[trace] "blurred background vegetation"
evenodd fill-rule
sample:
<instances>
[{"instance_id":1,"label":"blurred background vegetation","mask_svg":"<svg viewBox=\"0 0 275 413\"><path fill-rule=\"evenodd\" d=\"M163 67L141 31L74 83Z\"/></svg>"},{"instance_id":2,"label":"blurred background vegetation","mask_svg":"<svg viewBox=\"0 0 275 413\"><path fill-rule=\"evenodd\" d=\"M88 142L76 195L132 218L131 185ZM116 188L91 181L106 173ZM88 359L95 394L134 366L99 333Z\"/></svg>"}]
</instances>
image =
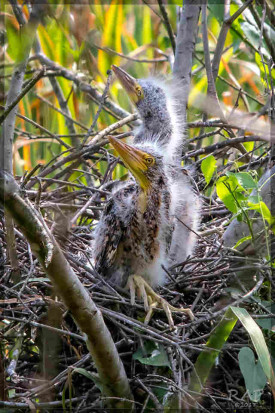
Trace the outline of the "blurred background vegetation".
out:
<instances>
[{"instance_id":1,"label":"blurred background vegetation","mask_svg":"<svg viewBox=\"0 0 275 413\"><path fill-rule=\"evenodd\" d=\"M115 64L125 68L129 73L138 78L156 75L170 76L173 62L173 54L170 42L157 4L145 5L142 1L135 4L124 4L114 1L110 3L95 1L91 5L84 1L80 4L69 5L49 3L49 14L38 28L37 33L42 52L54 63L74 72L80 80L88 83L102 93L106 84L108 70ZM262 62L258 49L261 41L263 55L267 62L270 57L268 49L252 14L248 8L233 23L227 36L216 86L219 98L226 106L228 114L232 110L240 89L245 92L238 101L238 109L244 112L257 112L266 102L265 66ZM34 87L19 103L18 113L36 122L71 145L79 144L92 123L98 107L87 93L83 93L70 81L60 76L56 78L66 100L71 117L75 120L76 135L72 136L67 126L65 117L58 112L59 102L47 76L39 80ZM14 147L14 172L18 175L22 175L24 171L29 171L38 163L45 164L64 149L60 144L24 119L17 117ZM2 31L2 41L5 45L2 56L1 79L2 89L7 92L17 50L19 25L10 5L6 4L4 14L6 32ZM201 112L192 105L199 93L207 93L207 79L204 66L204 56L201 31L199 27L194 61L191 92L189 100L188 122L200 120ZM211 56L215 50L223 19L224 5L210 3L208 7L208 37ZM130 112L134 110L119 83L112 78L108 98ZM116 117L102 110L95 126L95 131L103 129L115 121ZM166 7L173 31L177 31L178 3L170 1ZM35 53L27 68L26 83L41 65ZM199 134L200 128L193 127L188 130L187 136L191 139ZM221 136L212 136L203 141L205 147L222 138ZM265 24L271 40L274 41L274 32L268 20ZM231 15L240 7L239 2L232 2L230 9ZM255 142L244 143L245 148L249 151L253 149ZM26 3L21 9L26 17L30 16ZM261 6L253 5L260 17L262 13ZM119 177L124 171L122 166L115 170ZM104 163L99 163L95 166L104 172Z\"/></svg>"}]
</instances>

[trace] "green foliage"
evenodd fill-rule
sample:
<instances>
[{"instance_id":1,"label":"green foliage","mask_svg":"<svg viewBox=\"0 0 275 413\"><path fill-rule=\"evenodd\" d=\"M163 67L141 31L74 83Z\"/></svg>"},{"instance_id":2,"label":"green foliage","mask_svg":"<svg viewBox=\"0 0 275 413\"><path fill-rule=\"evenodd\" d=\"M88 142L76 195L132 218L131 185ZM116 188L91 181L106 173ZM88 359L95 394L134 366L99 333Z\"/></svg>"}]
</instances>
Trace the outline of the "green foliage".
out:
<instances>
[{"instance_id":1,"label":"green foliage","mask_svg":"<svg viewBox=\"0 0 275 413\"><path fill-rule=\"evenodd\" d=\"M260 195L260 189L257 182L249 172L241 172L237 173L227 172L226 175L219 178L216 183L217 194L221 200L230 211L235 214L239 220L242 220L247 223L251 233L249 238L246 237L239 240L235 247L239 245L243 242L251 238L253 239L252 222L252 217L248 215L248 211L255 211L261 215L264 223L266 221L273 231L274 233L274 227L275 219L272 215L267 205L263 201Z\"/></svg>"},{"instance_id":2,"label":"green foliage","mask_svg":"<svg viewBox=\"0 0 275 413\"><path fill-rule=\"evenodd\" d=\"M197 359L192 372L190 380L189 390L192 392L201 392L205 384L214 365L216 359L227 340L237 321L237 316L236 318L230 309L226 311L226 312L219 323L211 334L211 335L206 344L204 350L200 354Z\"/></svg>"},{"instance_id":3,"label":"green foliage","mask_svg":"<svg viewBox=\"0 0 275 413\"><path fill-rule=\"evenodd\" d=\"M209 184L213 176L213 175L217 168L217 163L215 157L212 155L209 156L205 158L204 158L201 164L201 169L203 174L205 178L206 183Z\"/></svg>"},{"instance_id":4,"label":"green foliage","mask_svg":"<svg viewBox=\"0 0 275 413\"><path fill-rule=\"evenodd\" d=\"M255 361L254 352L248 347L243 347L240 351L238 357L239 361L239 365L245 381L245 384L250 400L254 402L258 402L260 400L264 386L266 385L267 379L265 374L260 363Z\"/></svg>"},{"instance_id":5,"label":"green foliage","mask_svg":"<svg viewBox=\"0 0 275 413\"><path fill-rule=\"evenodd\" d=\"M254 353L249 349L243 348L239 355L240 368L245 379L247 391L252 401L258 401L261 395L261 391L268 380L272 389L274 395L275 393L275 377L271 361L271 357L262 332L258 325L244 308L230 307L226 312L220 322L214 330L206 344L204 351L201 352L195 364L191 377L189 389L190 392L201 392L215 363L215 361L227 340L238 319L248 333L258 357L258 363L255 363Z\"/></svg>"},{"instance_id":6,"label":"green foliage","mask_svg":"<svg viewBox=\"0 0 275 413\"><path fill-rule=\"evenodd\" d=\"M243 194L243 188L239 186L237 178L233 175L229 176L224 176L218 179L216 185L217 195L225 205L231 212L236 213L241 212L241 201L245 201L245 197Z\"/></svg>"},{"instance_id":7,"label":"green foliage","mask_svg":"<svg viewBox=\"0 0 275 413\"><path fill-rule=\"evenodd\" d=\"M258 359L265 374L270 384L273 394L275 394L275 378L273 368L272 369L271 357L262 332L260 328L257 324L249 314L244 308L231 307L231 309L248 333L252 342L258 357Z\"/></svg>"},{"instance_id":8,"label":"green foliage","mask_svg":"<svg viewBox=\"0 0 275 413\"><path fill-rule=\"evenodd\" d=\"M83 368L74 368L72 373L78 373L82 375L92 381L93 381L96 386L101 390L102 390L102 384L97 374L92 373Z\"/></svg>"},{"instance_id":9,"label":"green foliage","mask_svg":"<svg viewBox=\"0 0 275 413\"><path fill-rule=\"evenodd\" d=\"M144 347L138 349L133 355L133 359L138 361L143 364L148 365L161 367L164 366L171 368L171 366L166 352L164 346L156 342L151 341L147 341L144 343Z\"/></svg>"}]
</instances>

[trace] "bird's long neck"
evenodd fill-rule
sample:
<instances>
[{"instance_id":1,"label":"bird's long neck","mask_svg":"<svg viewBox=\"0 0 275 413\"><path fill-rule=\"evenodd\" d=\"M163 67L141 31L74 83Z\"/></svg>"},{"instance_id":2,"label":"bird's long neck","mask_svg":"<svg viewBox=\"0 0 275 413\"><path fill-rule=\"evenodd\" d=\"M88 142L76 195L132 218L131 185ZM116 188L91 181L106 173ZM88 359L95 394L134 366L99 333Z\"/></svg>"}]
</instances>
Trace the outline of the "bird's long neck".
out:
<instances>
[{"instance_id":1,"label":"bird's long neck","mask_svg":"<svg viewBox=\"0 0 275 413\"><path fill-rule=\"evenodd\" d=\"M144 214L149 211L151 215L157 215L159 212L161 203L163 202L163 194L166 194L167 190L166 189L166 184L163 178L160 178L157 184L155 181L147 190L142 190L141 188L138 199L139 210L140 210L142 214Z\"/></svg>"}]
</instances>

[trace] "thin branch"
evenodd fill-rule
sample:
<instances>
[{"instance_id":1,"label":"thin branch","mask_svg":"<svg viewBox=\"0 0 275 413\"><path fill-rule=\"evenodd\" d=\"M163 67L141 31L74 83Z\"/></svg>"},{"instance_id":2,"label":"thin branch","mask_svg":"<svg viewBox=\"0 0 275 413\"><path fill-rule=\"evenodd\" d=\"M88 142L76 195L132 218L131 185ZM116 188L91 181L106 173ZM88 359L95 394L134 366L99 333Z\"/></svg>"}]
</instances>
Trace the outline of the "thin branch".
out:
<instances>
[{"instance_id":1,"label":"thin branch","mask_svg":"<svg viewBox=\"0 0 275 413\"><path fill-rule=\"evenodd\" d=\"M39 60L42 64L46 65L50 68L55 70L59 70L62 76L68 80L70 80L75 83L75 84L82 92L87 93L97 104L101 104L100 103L102 96L97 90L88 83L83 80L84 76L79 73L75 73L57 64L41 53L38 53L30 58L29 61L34 60ZM118 118L124 118L130 114L124 110L114 103L110 101L106 101L104 105L104 110L110 113L114 116Z\"/></svg>"},{"instance_id":2,"label":"thin branch","mask_svg":"<svg viewBox=\"0 0 275 413\"><path fill-rule=\"evenodd\" d=\"M86 142L89 137L92 133L95 126L102 110L103 106L104 106L107 95L110 85L111 80L111 76L112 72L111 71L108 73L108 77L106 85L100 101L98 109L96 114L93 120L91 127L89 128L85 138L83 141L82 145L85 145Z\"/></svg>"},{"instance_id":3,"label":"thin branch","mask_svg":"<svg viewBox=\"0 0 275 413\"><path fill-rule=\"evenodd\" d=\"M52 133L47 129L43 126L34 121L35 120L30 119L23 115L19 113L16 113L16 116L20 118L33 125L34 127L39 129L44 132L53 139L56 139L59 143L65 147L65 148L70 149L70 146L63 141L63 140L59 138L59 136Z\"/></svg>"},{"instance_id":4,"label":"thin branch","mask_svg":"<svg viewBox=\"0 0 275 413\"><path fill-rule=\"evenodd\" d=\"M165 6L163 4L162 0L158 0L159 7L163 18L163 22L165 26L170 40L174 55L175 55L176 50L176 46L175 39L171 25L169 19Z\"/></svg>"},{"instance_id":5,"label":"thin branch","mask_svg":"<svg viewBox=\"0 0 275 413\"><path fill-rule=\"evenodd\" d=\"M261 32L261 35L260 42L262 38L262 35L264 39L271 55L273 62L275 62L275 49L274 42L270 37L272 36L268 32L264 24L266 9L266 0L264 3L262 19L260 19L259 15L251 3L249 7L249 8L255 20L258 27ZM270 27L270 31L272 30Z\"/></svg>"},{"instance_id":6,"label":"thin branch","mask_svg":"<svg viewBox=\"0 0 275 413\"><path fill-rule=\"evenodd\" d=\"M48 100L38 94L36 94L37 98L57 112L59 113L66 118L83 129L87 131L88 129L85 125L74 119L72 117L62 110L58 108ZM77 135L79 138L79 134L76 134L75 132L73 133L69 133L71 134L67 136L69 137Z\"/></svg>"},{"instance_id":7,"label":"thin branch","mask_svg":"<svg viewBox=\"0 0 275 413\"><path fill-rule=\"evenodd\" d=\"M138 118L137 114L133 114L113 124L101 131L91 140L88 142L92 145L99 144L105 136L109 134L115 130L133 121L138 119Z\"/></svg>"},{"instance_id":8,"label":"thin branch","mask_svg":"<svg viewBox=\"0 0 275 413\"><path fill-rule=\"evenodd\" d=\"M2 124L5 119L11 111L19 102L32 88L44 75L45 70L44 66L42 69L38 70L36 74L33 77L28 83L24 89L19 94L9 106L8 106L0 117L0 124Z\"/></svg>"},{"instance_id":9,"label":"thin branch","mask_svg":"<svg viewBox=\"0 0 275 413\"><path fill-rule=\"evenodd\" d=\"M213 99L213 103L216 107L216 112L221 119L224 119L224 115L220 106L217 95L214 79L211 66L211 62L210 58L208 38L207 17L207 5L205 4L203 5L202 6L202 29L203 35L204 55L205 65L207 77L208 84L207 93L208 96Z\"/></svg>"},{"instance_id":10,"label":"thin branch","mask_svg":"<svg viewBox=\"0 0 275 413\"><path fill-rule=\"evenodd\" d=\"M101 50L109 54L114 55L120 56L122 58L130 61L142 63L158 63L167 62L168 60L168 58L163 52L164 58L159 58L151 59L141 58L141 59L133 57L129 55L125 55L114 50L110 48L106 47L102 47L93 43L93 46L99 50Z\"/></svg>"},{"instance_id":11,"label":"thin branch","mask_svg":"<svg viewBox=\"0 0 275 413\"><path fill-rule=\"evenodd\" d=\"M232 24L249 5L253 0L247 0L231 17L230 14L230 0L226 0L225 8L224 19L220 33L218 39L214 55L212 63L212 69L214 82L216 80L218 73L221 59L223 52L225 42L227 35L229 29Z\"/></svg>"},{"instance_id":12,"label":"thin branch","mask_svg":"<svg viewBox=\"0 0 275 413\"><path fill-rule=\"evenodd\" d=\"M222 148L234 146L239 143L258 141L263 141L264 139L258 136L242 136L244 137L239 137L230 139L210 145L192 152L188 152L188 157L193 157L198 156L202 154L206 154L211 153L217 150Z\"/></svg>"}]
</instances>

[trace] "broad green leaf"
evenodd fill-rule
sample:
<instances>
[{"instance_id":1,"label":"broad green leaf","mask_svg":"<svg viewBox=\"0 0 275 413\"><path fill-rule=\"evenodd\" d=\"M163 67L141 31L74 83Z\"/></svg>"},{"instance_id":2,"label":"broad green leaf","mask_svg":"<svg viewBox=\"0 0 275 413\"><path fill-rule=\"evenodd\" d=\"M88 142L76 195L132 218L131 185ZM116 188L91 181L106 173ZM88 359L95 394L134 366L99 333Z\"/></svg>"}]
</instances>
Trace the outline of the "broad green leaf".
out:
<instances>
[{"instance_id":1,"label":"broad green leaf","mask_svg":"<svg viewBox=\"0 0 275 413\"><path fill-rule=\"evenodd\" d=\"M216 186L217 194L220 199L231 212L235 213L239 212L238 202L240 204L245 198L240 191L242 188L239 184L237 179L234 174L230 176L224 176L218 179Z\"/></svg>"},{"instance_id":2,"label":"broad green leaf","mask_svg":"<svg viewBox=\"0 0 275 413\"><path fill-rule=\"evenodd\" d=\"M254 402L258 402L260 400L262 393L267 381L266 376L264 372L260 363L255 361L254 352L248 347L243 347L240 351L238 355L240 369L244 378L246 387L250 400Z\"/></svg>"},{"instance_id":3,"label":"broad green leaf","mask_svg":"<svg viewBox=\"0 0 275 413\"><path fill-rule=\"evenodd\" d=\"M243 308L234 307L230 307L235 315L236 315L241 322L244 327L247 331L251 339L264 372L270 384L274 396L275 394L275 379L274 372L272 368L271 359L263 334L260 328L247 311Z\"/></svg>"},{"instance_id":4,"label":"broad green leaf","mask_svg":"<svg viewBox=\"0 0 275 413\"><path fill-rule=\"evenodd\" d=\"M118 36L117 33L118 28L117 23L119 8L120 6L113 2L108 8L108 10L105 15L104 29L103 33L102 42L102 46L109 47L115 49ZM98 50L98 68L105 77L106 72L110 69L112 62L112 58L108 54L101 50ZM120 34L121 26L120 24L119 32Z\"/></svg>"},{"instance_id":5,"label":"broad green leaf","mask_svg":"<svg viewBox=\"0 0 275 413\"><path fill-rule=\"evenodd\" d=\"M240 186L244 188L245 189L256 189L257 187L257 183L248 172L243 172L235 173L227 172L226 176L235 176Z\"/></svg>"},{"instance_id":6,"label":"broad green leaf","mask_svg":"<svg viewBox=\"0 0 275 413\"><path fill-rule=\"evenodd\" d=\"M171 368L171 366L165 349L163 345L150 341L148 341L144 343L144 349L143 348L139 348L133 355L133 359L136 360L141 361L139 362L146 365L161 366L166 366ZM144 351L145 349L146 355L144 355Z\"/></svg>"},{"instance_id":7,"label":"broad green leaf","mask_svg":"<svg viewBox=\"0 0 275 413\"><path fill-rule=\"evenodd\" d=\"M205 383L208 378L216 359L227 340L237 321L237 317L234 315L230 309L228 309L221 320L212 333L203 350L198 357L194 366L194 369L191 374L189 390L197 392L201 392Z\"/></svg>"},{"instance_id":8,"label":"broad green leaf","mask_svg":"<svg viewBox=\"0 0 275 413\"><path fill-rule=\"evenodd\" d=\"M207 183L208 185L214 173L217 168L216 161L215 157L212 155L210 156L209 156L204 159L203 160L201 164L201 169Z\"/></svg>"},{"instance_id":9,"label":"broad green leaf","mask_svg":"<svg viewBox=\"0 0 275 413\"><path fill-rule=\"evenodd\" d=\"M268 222L269 225L273 225L275 220L272 216L270 211L266 204L262 201L255 204L251 202L248 202L247 205L250 208L248 209L254 210L260 213L264 219Z\"/></svg>"},{"instance_id":10,"label":"broad green leaf","mask_svg":"<svg viewBox=\"0 0 275 413\"><path fill-rule=\"evenodd\" d=\"M257 319L257 323L261 328L275 332L275 319L274 317L270 317L270 318Z\"/></svg>"},{"instance_id":11,"label":"broad green leaf","mask_svg":"<svg viewBox=\"0 0 275 413\"><path fill-rule=\"evenodd\" d=\"M37 32L39 37L40 45L41 43L42 50L46 56L52 60L55 60L55 52L54 54L55 49L55 45L51 38L50 37L45 27L41 25L39 25Z\"/></svg>"},{"instance_id":12,"label":"broad green leaf","mask_svg":"<svg viewBox=\"0 0 275 413\"><path fill-rule=\"evenodd\" d=\"M258 49L260 42L261 34L260 29L253 24L248 23L247 21L240 23L243 32L245 36L248 40L254 47ZM270 57L269 53L266 47L263 46L265 46L265 42L263 40L261 50L264 55L268 58Z\"/></svg>"},{"instance_id":13,"label":"broad green leaf","mask_svg":"<svg viewBox=\"0 0 275 413\"><path fill-rule=\"evenodd\" d=\"M257 48L258 48L260 39L260 30L255 26L245 21L246 22L241 22L240 25L241 27L243 32L250 42Z\"/></svg>"},{"instance_id":14,"label":"broad green leaf","mask_svg":"<svg viewBox=\"0 0 275 413\"><path fill-rule=\"evenodd\" d=\"M209 2L208 7L208 8L210 11L221 24L223 22L224 12L224 4L221 3L223 2L214 3L216 2Z\"/></svg>"},{"instance_id":15,"label":"broad green leaf","mask_svg":"<svg viewBox=\"0 0 275 413\"><path fill-rule=\"evenodd\" d=\"M247 152L248 152L252 151L255 145L255 142L251 141L252 142L244 142L243 145L245 148ZM239 48L239 45L238 46Z\"/></svg>"},{"instance_id":16,"label":"broad green leaf","mask_svg":"<svg viewBox=\"0 0 275 413\"><path fill-rule=\"evenodd\" d=\"M11 22L10 19L6 19L6 29L8 45L7 52L11 59L16 60L17 51L18 37L18 32L14 26Z\"/></svg>"}]
</instances>

